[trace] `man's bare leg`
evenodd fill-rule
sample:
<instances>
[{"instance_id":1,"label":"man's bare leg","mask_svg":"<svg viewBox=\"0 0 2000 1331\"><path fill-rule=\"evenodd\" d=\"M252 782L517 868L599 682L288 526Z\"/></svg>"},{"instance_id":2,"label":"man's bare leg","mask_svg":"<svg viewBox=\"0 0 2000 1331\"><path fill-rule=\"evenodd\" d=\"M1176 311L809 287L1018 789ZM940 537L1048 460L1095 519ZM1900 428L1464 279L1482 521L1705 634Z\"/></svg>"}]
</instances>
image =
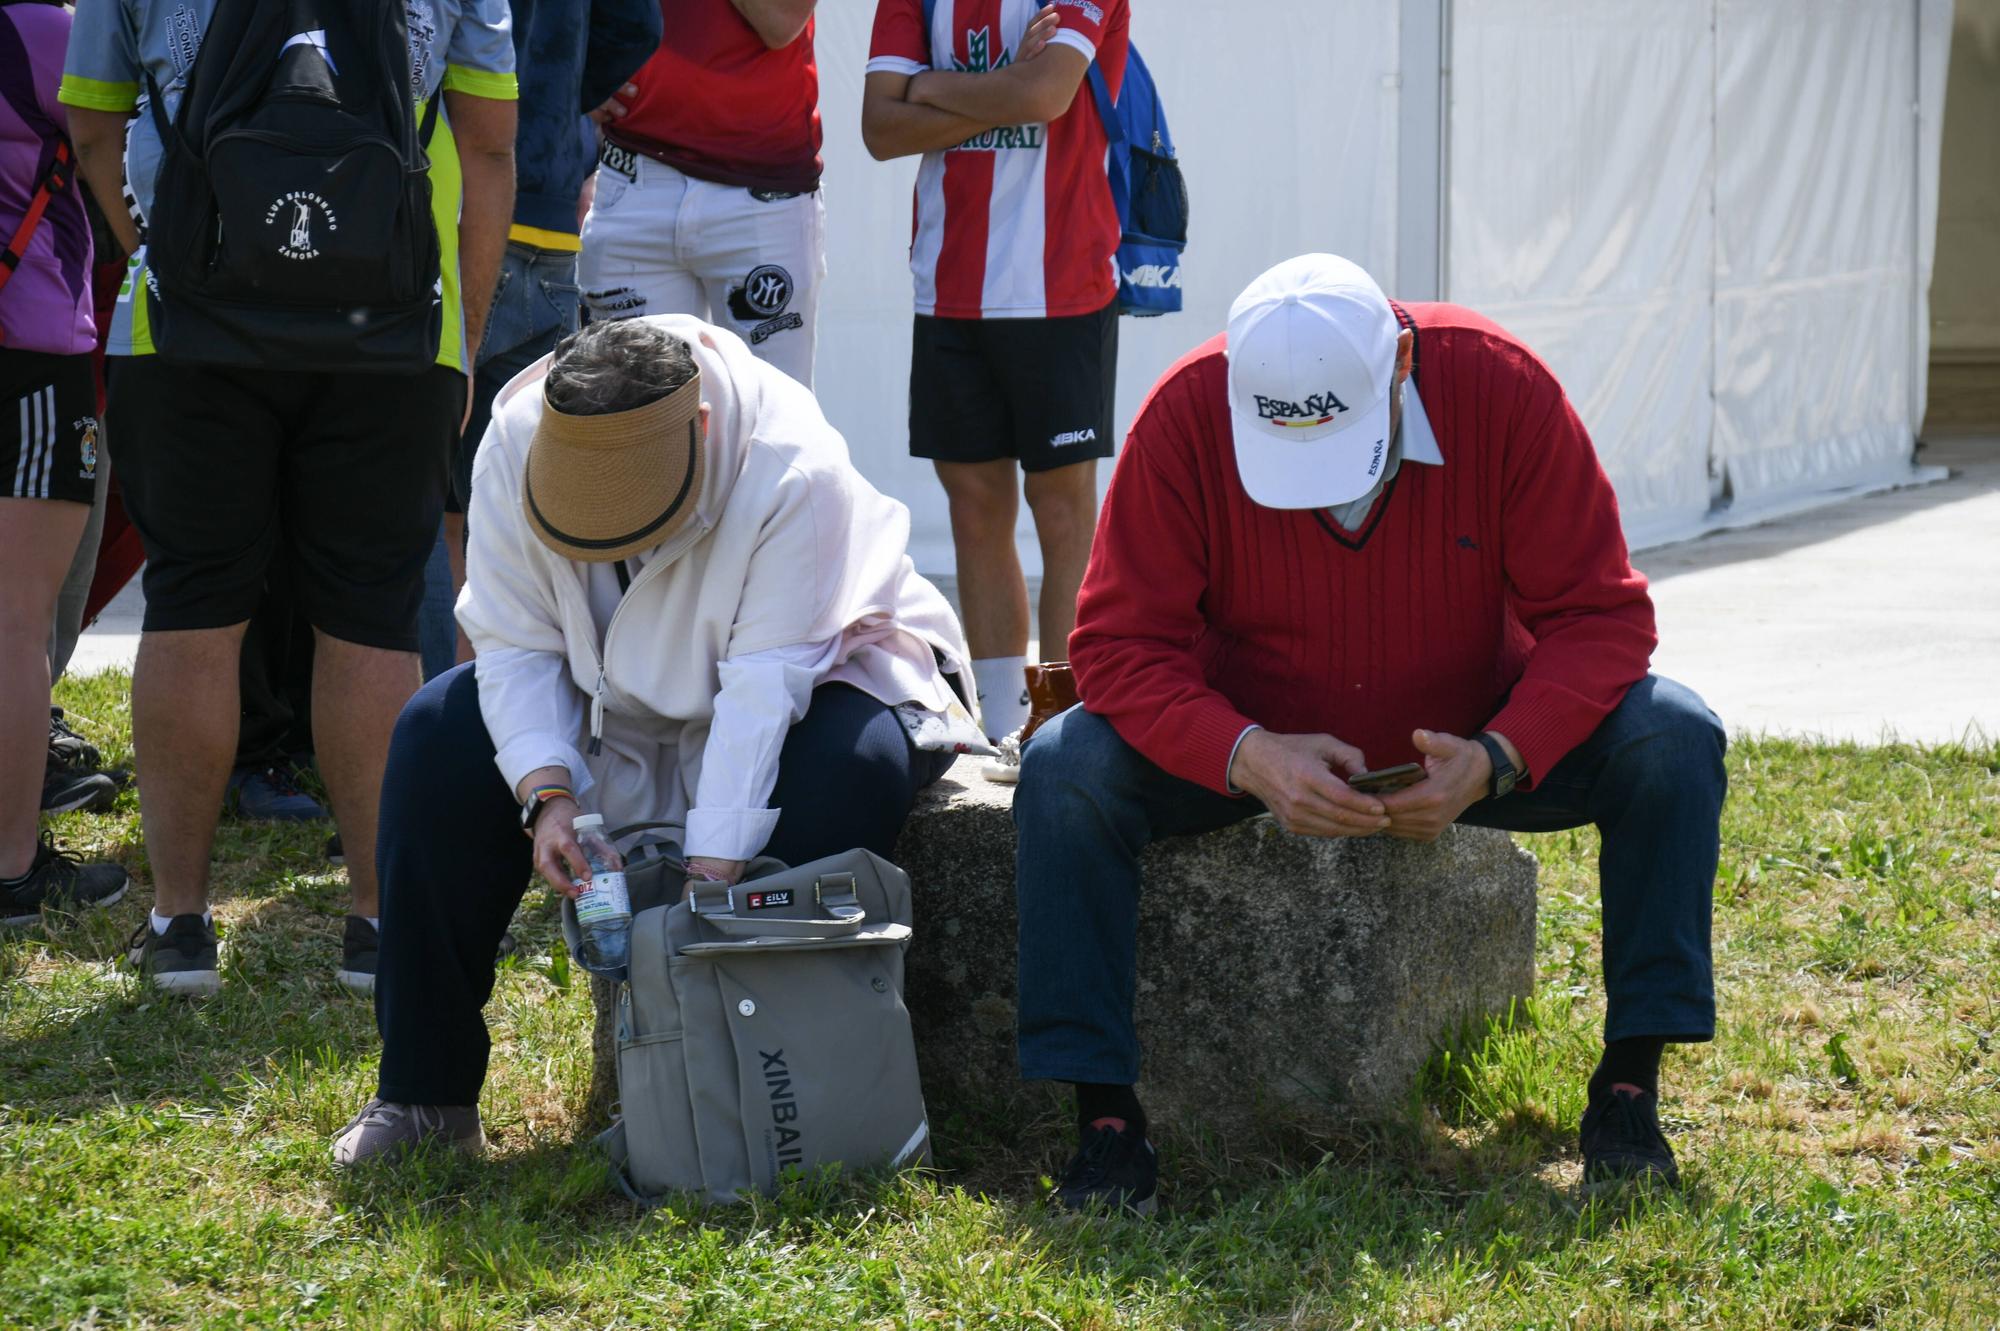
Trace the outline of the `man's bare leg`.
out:
<instances>
[{"instance_id":1,"label":"man's bare leg","mask_svg":"<svg viewBox=\"0 0 2000 1331\"><path fill-rule=\"evenodd\" d=\"M392 731L403 707L422 682L417 654L357 645L316 631L313 689L313 726L318 764L329 794L340 835L351 891L351 913L376 918L380 913L375 865L375 848L380 792Z\"/></svg>"},{"instance_id":2,"label":"man's bare leg","mask_svg":"<svg viewBox=\"0 0 2000 1331\"><path fill-rule=\"evenodd\" d=\"M212 847L226 784L234 760L240 722L239 657L247 620L224 628L142 632L133 680L133 736L142 824L155 892L154 911L165 918L206 911Z\"/></svg>"},{"instance_id":3,"label":"man's bare leg","mask_svg":"<svg viewBox=\"0 0 2000 1331\"><path fill-rule=\"evenodd\" d=\"M1027 501L1034 518L1043 562L1043 581L1039 601L1040 655L1045 662L1067 660L1067 640L1075 624L1077 596L1091 553L1097 514L1096 459L1054 469L1027 473L1025 485Z\"/></svg>"},{"instance_id":4,"label":"man's bare leg","mask_svg":"<svg viewBox=\"0 0 2000 1331\"><path fill-rule=\"evenodd\" d=\"M36 854L42 787L48 750L50 680L47 638L60 589L90 510L88 506L67 501L0 497L0 548L7 550L8 575L0 580L0 879L27 873Z\"/></svg>"},{"instance_id":5,"label":"man's bare leg","mask_svg":"<svg viewBox=\"0 0 2000 1331\"><path fill-rule=\"evenodd\" d=\"M960 606L989 734L995 738L1013 731L1026 719L1025 705L1018 705L1026 684L1018 668L1024 661L1028 641L1029 611L1025 580L1013 541L1019 506L1019 468L1012 459L986 463L934 463L947 495L952 526Z\"/></svg>"}]
</instances>

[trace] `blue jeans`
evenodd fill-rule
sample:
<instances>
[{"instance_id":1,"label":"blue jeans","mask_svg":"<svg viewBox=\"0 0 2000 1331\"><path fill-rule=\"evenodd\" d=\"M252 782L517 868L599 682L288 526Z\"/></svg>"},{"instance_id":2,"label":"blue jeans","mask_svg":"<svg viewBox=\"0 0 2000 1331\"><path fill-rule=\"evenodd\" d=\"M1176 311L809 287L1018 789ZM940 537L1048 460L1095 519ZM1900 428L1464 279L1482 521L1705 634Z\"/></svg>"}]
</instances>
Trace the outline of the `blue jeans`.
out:
<instances>
[{"instance_id":1,"label":"blue jeans","mask_svg":"<svg viewBox=\"0 0 2000 1331\"><path fill-rule=\"evenodd\" d=\"M1141 849L1157 838L1215 830L1266 812L1254 798L1232 798L1169 775L1125 743L1107 721L1078 707L1047 723L1026 750L1015 804L1019 927L1019 1056L1023 1078L1121 1084L1137 1082L1141 1053L1133 1019ZM1724 729L1695 693L1671 680L1651 675L1637 683L1594 733L1527 790L1472 805L1458 822L1530 834L1595 824L1603 835L1600 868L1607 1012L1604 1039L1656 1036L1683 1043L1712 1039L1715 1022L1710 940L1712 887L1719 855L1719 817L1726 790Z\"/></svg>"},{"instance_id":2,"label":"blue jeans","mask_svg":"<svg viewBox=\"0 0 2000 1331\"><path fill-rule=\"evenodd\" d=\"M576 254L508 243L477 360L471 416L454 449L446 512L464 513L470 503L472 466L487 428L496 396L517 374L551 351L560 338L578 329L580 300L576 279ZM455 663L456 638L450 573L442 529L426 570L426 595L418 618L425 679L434 678Z\"/></svg>"},{"instance_id":3,"label":"blue jeans","mask_svg":"<svg viewBox=\"0 0 2000 1331\"><path fill-rule=\"evenodd\" d=\"M481 1012L494 984L496 950L530 881L533 846L520 830L518 804L495 764L495 748L481 713L474 665L466 662L426 684L405 707L394 731L383 783L377 852L383 912L375 1011L384 1046L379 1075L380 1097L401 1103L475 1105L487 1066L489 1040ZM915 750L889 706L845 684L825 683L814 690L807 714L786 735L770 805L782 811L764 852L794 866L859 847L890 857L918 792L944 774L952 756Z\"/></svg>"}]
</instances>

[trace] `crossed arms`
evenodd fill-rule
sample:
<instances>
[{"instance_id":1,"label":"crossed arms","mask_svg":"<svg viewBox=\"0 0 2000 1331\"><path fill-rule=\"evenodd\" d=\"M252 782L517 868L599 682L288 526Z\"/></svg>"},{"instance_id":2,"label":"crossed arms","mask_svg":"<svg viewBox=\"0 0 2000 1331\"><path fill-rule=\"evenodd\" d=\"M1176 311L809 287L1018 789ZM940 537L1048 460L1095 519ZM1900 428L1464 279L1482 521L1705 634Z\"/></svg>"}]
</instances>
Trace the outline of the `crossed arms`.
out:
<instances>
[{"instance_id":1,"label":"crossed arms","mask_svg":"<svg viewBox=\"0 0 2000 1331\"><path fill-rule=\"evenodd\" d=\"M1070 105L1088 69L1090 60L1076 47L1049 41L1059 25L1053 5L1042 8L1022 37L1017 58L998 69L986 72L927 70L912 74L882 71L870 72L865 78L862 127L864 143L877 161L950 148L999 125L1047 123L1061 116Z\"/></svg>"}]
</instances>

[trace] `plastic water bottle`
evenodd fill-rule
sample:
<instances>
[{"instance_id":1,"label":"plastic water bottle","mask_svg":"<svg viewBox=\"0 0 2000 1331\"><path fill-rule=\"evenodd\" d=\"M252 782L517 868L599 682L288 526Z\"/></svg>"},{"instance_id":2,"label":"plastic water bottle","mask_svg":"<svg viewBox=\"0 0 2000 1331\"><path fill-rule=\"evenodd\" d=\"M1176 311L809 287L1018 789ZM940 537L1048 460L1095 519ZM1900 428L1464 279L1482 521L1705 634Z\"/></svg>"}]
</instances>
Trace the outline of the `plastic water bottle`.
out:
<instances>
[{"instance_id":1,"label":"plastic water bottle","mask_svg":"<svg viewBox=\"0 0 2000 1331\"><path fill-rule=\"evenodd\" d=\"M575 818L574 827L579 844L588 861L592 875L588 884L578 883L581 890L573 902L580 933L579 963L587 970L617 979L625 978L629 956L631 910L622 857L606 834L602 815L585 815Z\"/></svg>"}]
</instances>

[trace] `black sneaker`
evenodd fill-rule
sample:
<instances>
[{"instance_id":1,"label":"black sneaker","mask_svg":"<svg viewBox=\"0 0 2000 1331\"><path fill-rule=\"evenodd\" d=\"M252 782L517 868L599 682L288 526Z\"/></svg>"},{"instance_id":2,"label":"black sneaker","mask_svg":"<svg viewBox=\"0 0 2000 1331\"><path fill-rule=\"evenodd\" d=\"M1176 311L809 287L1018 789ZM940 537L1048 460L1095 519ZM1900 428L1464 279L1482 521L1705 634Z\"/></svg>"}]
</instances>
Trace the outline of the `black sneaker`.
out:
<instances>
[{"instance_id":1,"label":"black sneaker","mask_svg":"<svg viewBox=\"0 0 2000 1331\"><path fill-rule=\"evenodd\" d=\"M149 919L142 921L127 944L128 961L147 983L167 993L195 996L212 996L220 991L217 936L212 924L197 913L173 916L164 934L156 934Z\"/></svg>"},{"instance_id":2,"label":"black sneaker","mask_svg":"<svg viewBox=\"0 0 2000 1331\"><path fill-rule=\"evenodd\" d=\"M337 866L345 866L346 861L340 835L336 832L328 838L325 848L325 857L330 864Z\"/></svg>"},{"instance_id":3,"label":"black sneaker","mask_svg":"<svg viewBox=\"0 0 2000 1331\"><path fill-rule=\"evenodd\" d=\"M119 787L111 777L83 766L62 761L52 749L46 761L40 808L44 813L64 813L82 810L101 811L109 809L116 800Z\"/></svg>"},{"instance_id":4,"label":"black sneaker","mask_svg":"<svg viewBox=\"0 0 2000 1331\"><path fill-rule=\"evenodd\" d=\"M101 756L98 750L68 725L64 709L51 705L50 710L50 727L49 748L67 762L94 769L101 765Z\"/></svg>"},{"instance_id":5,"label":"black sneaker","mask_svg":"<svg viewBox=\"0 0 2000 1331\"><path fill-rule=\"evenodd\" d=\"M1588 1186L1626 1181L1659 1182L1677 1188L1679 1179L1675 1158L1659 1126L1657 1095L1644 1092L1633 1094L1608 1090L1588 1104L1580 1123L1580 1143L1584 1161L1583 1182Z\"/></svg>"},{"instance_id":6,"label":"black sneaker","mask_svg":"<svg viewBox=\"0 0 2000 1331\"><path fill-rule=\"evenodd\" d=\"M367 918L351 914L346 917L343 939L343 962L335 974L340 983L356 993L372 994L375 986L379 945L379 931Z\"/></svg>"},{"instance_id":7,"label":"black sneaker","mask_svg":"<svg viewBox=\"0 0 2000 1331\"><path fill-rule=\"evenodd\" d=\"M37 922L44 907L62 910L108 906L121 899L128 887L128 875L121 865L83 862L79 856L56 848L51 834L43 834L28 872L18 880L0 880L0 926L26 926Z\"/></svg>"},{"instance_id":8,"label":"black sneaker","mask_svg":"<svg viewBox=\"0 0 2000 1331\"><path fill-rule=\"evenodd\" d=\"M124 769L104 767L100 751L69 726L64 709L51 705L50 712L49 751L63 766L101 774L112 780L115 786L122 790L130 784L130 773Z\"/></svg>"},{"instance_id":9,"label":"black sneaker","mask_svg":"<svg viewBox=\"0 0 2000 1331\"><path fill-rule=\"evenodd\" d=\"M1068 1212L1107 1211L1147 1217L1156 1211L1157 1161L1153 1146L1141 1133L1123 1126L1119 1120L1100 1119L1084 1130L1080 1150L1070 1162L1051 1199L1054 1206Z\"/></svg>"}]
</instances>

